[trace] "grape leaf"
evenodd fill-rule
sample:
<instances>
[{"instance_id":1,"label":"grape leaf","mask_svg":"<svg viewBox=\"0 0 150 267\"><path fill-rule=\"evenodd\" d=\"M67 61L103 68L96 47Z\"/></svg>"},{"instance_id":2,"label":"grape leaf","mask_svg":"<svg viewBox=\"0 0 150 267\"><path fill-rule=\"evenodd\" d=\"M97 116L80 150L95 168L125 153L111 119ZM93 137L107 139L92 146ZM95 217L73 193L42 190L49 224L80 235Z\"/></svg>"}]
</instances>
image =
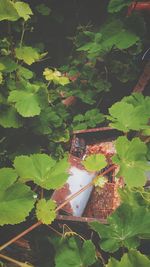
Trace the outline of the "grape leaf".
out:
<instances>
[{"instance_id":1,"label":"grape leaf","mask_svg":"<svg viewBox=\"0 0 150 267\"><path fill-rule=\"evenodd\" d=\"M33 72L30 70L24 67L20 66L19 67L17 70L18 75L28 80L32 78L33 78Z\"/></svg>"},{"instance_id":2,"label":"grape leaf","mask_svg":"<svg viewBox=\"0 0 150 267\"><path fill-rule=\"evenodd\" d=\"M20 180L24 182L32 180L33 181L38 185L46 189L54 189L62 187L68 177L68 175L67 171L69 167L69 164L66 158L63 159L57 162L46 154L34 154L30 156L20 156L15 158L14 163L14 164L16 171L20 177Z\"/></svg>"},{"instance_id":3,"label":"grape leaf","mask_svg":"<svg viewBox=\"0 0 150 267\"><path fill-rule=\"evenodd\" d=\"M27 64L30 65L35 62L39 60L41 57L41 56L37 51L35 48L28 46L21 46L23 47L19 47L15 49L16 57L17 59L22 60Z\"/></svg>"},{"instance_id":4,"label":"grape leaf","mask_svg":"<svg viewBox=\"0 0 150 267\"><path fill-rule=\"evenodd\" d=\"M51 81L52 81L56 84L59 84L64 86L65 85L69 83L70 82L68 77L62 76L61 72L56 70L54 70L54 71L48 68L45 68L44 72L43 73L44 76L46 80L50 82Z\"/></svg>"},{"instance_id":5,"label":"grape leaf","mask_svg":"<svg viewBox=\"0 0 150 267\"><path fill-rule=\"evenodd\" d=\"M109 225L105 225L98 222L94 222L90 223L91 228L96 231L99 235L101 239L100 243L100 247L105 251L113 252L117 251L120 247L126 247L129 249L138 247L140 243L140 237L141 235L143 239L146 235L150 235L150 213L148 213L147 209L142 207L134 207L126 204L122 204L112 215L108 217L107 221ZM142 224L141 221L141 217L142 219Z\"/></svg>"},{"instance_id":6,"label":"grape leaf","mask_svg":"<svg viewBox=\"0 0 150 267\"><path fill-rule=\"evenodd\" d=\"M15 108L17 109L18 113L24 117L32 117L40 114L41 110L38 96L34 92L17 90L13 90L10 94L7 101L15 103Z\"/></svg>"},{"instance_id":7,"label":"grape leaf","mask_svg":"<svg viewBox=\"0 0 150 267\"><path fill-rule=\"evenodd\" d=\"M91 240L84 241L83 246L79 246L76 241L75 238L71 237L72 238L66 239L61 241L61 243L57 245L56 250L57 248L56 253L55 261L56 267L71 267L69 266L78 267L82 266L86 267L91 266L96 260L95 248Z\"/></svg>"},{"instance_id":8,"label":"grape leaf","mask_svg":"<svg viewBox=\"0 0 150 267\"><path fill-rule=\"evenodd\" d=\"M110 116L107 116L107 118L111 121L110 126L124 132L127 132L131 130L137 130L144 129L148 127L147 125L149 117L148 118L147 112L145 113L143 113L143 106L138 105L138 106L135 107L131 104L124 102L124 100L111 105L113 106L110 108L109 109Z\"/></svg>"},{"instance_id":9,"label":"grape leaf","mask_svg":"<svg viewBox=\"0 0 150 267\"><path fill-rule=\"evenodd\" d=\"M38 201L36 207L36 213L37 219L43 223L43 224L47 224L47 225L52 223L56 217L56 213L55 210L57 205L56 204L53 200L49 200L47 201L44 199L42 199Z\"/></svg>"},{"instance_id":10,"label":"grape leaf","mask_svg":"<svg viewBox=\"0 0 150 267\"><path fill-rule=\"evenodd\" d=\"M111 13L119 12L120 10L126 6L127 6L133 1L129 0L126 1L122 0L110 0L108 6L108 12Z\"/></svg>"},{"instance_id":11,"label":"grape leaf","mask_svg":"<svg viewBox=\"0 0 150 267\"><path fill-rule=\"evenodd\" d=\"M150 266L150 260L144 255L139 252L140 251L134 250L133 249L131 250L127 253L124 254L120 261L117 260L113 258L110 258L108 264L105 266L110 267L138 267L136 266L146 267Z\"/></svg>"},{"instance_id":12,"label":"grape leaf","mask_svg":"<svg viewBox=\"0 0 150 267\"><path fill-rule=\"evenodd\" d=\"M5 109L1 111L0 121L0 125L4 127L5 128L18 128L22 126L22 122L18 115L16 111L13 107L6 107Z\"/></svg>"},{"instance_id":13,"label":"grape leaf","mask_svg":"<svg viewBox=\"0 0 150 267\"><path fill-rule=\"evenodd\" d=\"M25 220L25 219L29 214L29 213L34 206L35 201L33 197L33 194L29 187L23 184L16 182L18 176L14 169L8 168L3 168L1 169L0 170L0 204L1 202L0 209L0 225L2 226L6 224L16 224L21 222Z\"/></svg>"},{"instance_id":14,"label":"grape leaf","mask_svg":"<svg viewBox=\"0 0 150 267\"><path fill-rule=\"evenodd\" d=\"M14 7L16 8L17 12L21 18L23 18L26 22L30 17L30 15L33 15L32 11L29 5L29 4L19 1L18 0L15 4L14 2Z\"/></svg>"},{"instance_id":15,"label":"grape leaf","mask_svg":"<svg viewBox=\"0 0 150 267\"><path fill-rule=\"evenodd\" d=\"M0 21L4 20L15 21L19 19L19 15L15 7L13 2L8 0L1 0L0 3Z\"/></svg>"},{"instance_id":16,"label":"grape leaf","mask_svg":"<svg viewBox=\"0 0 150 267\"><path fill-rule=\"evenodd\" d=\"M112 158L113 162L119 165L120 169L118 175L118 176L122 176L124 178L125 182L129 187L133 187L144 186L146 182L146 170L149 170L149 165L146 158L147 150L147 148L145 144L138 138L134 138L130 141L125 137L119 137L116 141L116 148L117 154Z\"/></svg>"},{"instance_id":17,"label":"grape leaf","mask_svg":"<svg viewBox=\"0 0 150 267\"><path fill-rule=\"evenodd\" d=\"M82 161L82 164L86 169L87 170L92 172L101 170L102 169L107 166L107 162L105 156L101 154L94 154L89 156L88 155L85 159L85 160Z\"/></svg>"}]
</instances>

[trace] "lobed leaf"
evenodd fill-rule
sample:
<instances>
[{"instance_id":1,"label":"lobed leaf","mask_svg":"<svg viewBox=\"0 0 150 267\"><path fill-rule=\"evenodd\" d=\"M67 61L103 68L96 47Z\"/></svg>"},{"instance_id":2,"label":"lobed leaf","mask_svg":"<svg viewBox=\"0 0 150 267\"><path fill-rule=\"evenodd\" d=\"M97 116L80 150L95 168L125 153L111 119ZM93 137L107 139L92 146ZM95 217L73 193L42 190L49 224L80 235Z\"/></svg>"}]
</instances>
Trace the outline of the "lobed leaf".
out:
<instances>
[{"instance_id":1,"label":"lobed leaf","mask_svg":"<svg viewBox=\"0 0 150 267\"><path fill-rule=\"evenodd\" d=\"M2 226L6 224L16 224L21 222L25 220L31 210L34 206L35 201L33 197L33 193L29 187L23 184L16 182L18 176L14 169L8 168L3 168L1 169L0 170L0 204L1 202L0 209L0 225Z\"/></svg>"},{"instance_id":2,"label":"lobed leaf","mask_svg":"<svg viewBox=\"0 0 150 267\"><path fill-rule=\"evenodd\" d=\"M43 223L43 224L47 224L47 225L52 223L56 217L56 213L55 210L57 205L56 204L53 200L49 200L47 201L44 199L42 199L38 201L36 205L36 213L37 219Z\"/></svg>"},{"instance_id":3,"label":"lobed leaf","mask_svg":"<svg viewBox=\"0 0 150 267\"><path fill-rule=\"evenodd\" d=\"M68 175L67 171L69 167L69 164L66 158L63 159L57 162L49 156L45 154L34 154L30 156L20 156L15 158L14 162L14 166L19 176L21 181L25 182L28 181L32 181L43 188L48 189L54 189L62 187L63 185L66 181L68 177Z\"/></svg>"},{"instance_id":4,"label":"lobed leaf","mask_svg":"<svg viewBox=\"0 0 150 267\"><path fill-rule=\"evenodd\" d=\"M93 172L98 171L102 169L107 166L107 162L105 156L101 154L95 154L88 156L85 158L86 159L82 161L83 166L89 171Z\"/></svg>"}]
</instances>

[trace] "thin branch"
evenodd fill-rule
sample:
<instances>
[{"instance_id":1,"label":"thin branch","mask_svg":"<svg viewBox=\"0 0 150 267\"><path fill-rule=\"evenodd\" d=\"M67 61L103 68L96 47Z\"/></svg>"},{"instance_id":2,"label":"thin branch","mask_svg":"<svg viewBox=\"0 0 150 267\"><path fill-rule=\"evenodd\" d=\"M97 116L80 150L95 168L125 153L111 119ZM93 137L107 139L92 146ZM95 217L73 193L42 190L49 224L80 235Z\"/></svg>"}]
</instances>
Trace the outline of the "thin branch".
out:
<instances>
[{"instance_id":1,"label":"thin branch","mask_svg":"<svg viewBox=\"0 0 150 267\"><path fill-rule=\"evenodd\" d=\"M21 262L10 257L2 254L0 254L0 258L2 258L10 262L14 263L19 266L22 267L26 266L27 267L32 267L32 265L25 263Z\"/></svg>"},{"instance_id":2,"label":"thin branch","mask_svg":"<svg viewBox=\"0 0 150 267\"><path fill-rule=\"evenodd\" d=\"M88 184L80 190L75 193L69 197L61 204L57 207L55 211L57 212L61 209L69 202L81 193L87 189L92 186L96 179L100 177L101 176L103 176L110 172L117 167L114 165L111 166L111 167L100 174L95 178L94 177L93 181ZM4 244L5 245L0 246L0 251L2 250L13 243L17 240L19 239L30 232L34 229L43 224L41 223L43 222L39 221L37 222L31 226L21 233L10 240Z\"/></svg>"}]
</instances>

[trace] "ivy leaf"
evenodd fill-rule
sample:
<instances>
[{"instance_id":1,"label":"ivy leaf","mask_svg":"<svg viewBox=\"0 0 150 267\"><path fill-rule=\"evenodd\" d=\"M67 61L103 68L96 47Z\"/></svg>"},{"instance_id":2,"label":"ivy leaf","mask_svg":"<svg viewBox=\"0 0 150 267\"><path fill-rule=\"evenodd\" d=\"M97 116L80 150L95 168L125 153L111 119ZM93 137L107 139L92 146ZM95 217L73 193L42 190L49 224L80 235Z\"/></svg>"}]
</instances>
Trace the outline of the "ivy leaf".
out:
<instances>
[{"instance_id":1,"label":"ivy leaf","mask_svg":"<svg viewBox=\"0 0 150 267\"><path fill-rule=\"evenodd\" d=\"M126 1L122 0L110 0L109 4L108 5L108 12L110 13L114 13L118 12L123 8L126 6L127 6L133 1L129 0Z\"/></svg>"},{"instance_id":2,"label":"ivy leaf","mask_svg":"<svg viewBox=\"0 0 150 267\"><path fill-rule=\"evenodd\" d=\"M20 180L24 182L28 181L32 181L43 188L48 189L54 189L62 187L63 185L66 181L68 177L68 175L67 171L69 167L69 164L66 158L63 159L57 162L46 154L34 154L30 156L20 156L15 158L14 163L14 164L16 171L20 177Z\"/></svg>"},{"instance_id":3,"label":"ivy leaf","mask_svg":"<svg viewBox=\"0 0 150 267\"><path fill-rule=\"evenodd\" d=\"M16 111L13 107L6 107L5 109L1 111L0 121L0 125L4 127L5 128L18 128L22 126L22 122L18 115Z\"/></svg>"},{"instance_id":4,"label":"ivy leaf","mask_svg":"<svg viewBox=\"0 0 150 267\"><path fill-rule=\"evenodd\" d=\"M82 164L86 169L87 170L92 172L97 171L98 171L106 167L107 166L107 162L105 156L101 154L94 154L92 155L91 155L87 157L86 158L83 162L82 160Z\"/></svg>"},{"instance_id":5,"label":"ivy leaf","mask_svg":"<svg viewBox=\"0 0 150 267\"><path fill-rule=\"evenodd\" d=\"M110 258L108 264L105 266L110 267L138 267L136 266L146 267L150 266L150 260L144 255L139 252L140 251L134 250L133 249L131 250L127 253L124 254L120 261L117 260L113 258Z\"/></svg>"},{"instance_id":6,"label":"ivy leaf","mask_svg":"<svg viewBox=\"0 0 150 267\"><path fill-rule=\"evenodd\" d=\"M112 253L116 251L121 247L126 247L129 249L138 247L140 243L140 236L144 237L145 236L150 234L150 213L148 213L146 208L140 207L136 208L129 206L131 205L123 204L110 216L109 216L107 220L109 225L105 225L98 222L94 222L90 223L91 228L96 231L99 235L101 239L100 246L104 251L108 252L112 252ZM142 224L141 221L141 217L142 219Z\"/></svg>"},{"instance_id":7,"label":"ivy leaf","mask_svg":"<svg viewBox=\"0 0 150 267\"><path fill-rule=\"evenodd\" d=\"M41 56L37 51L35 48L28 46L21 46L23 47L19 47L15 49L16 57L17 59L22 60L27 64L30 65L35 62L39 60L41 57Z\"/></svg>"},{"instance_id":8,"label":"ivy leaf","mask_svg":"<svg viewBox=\"0 0 150 267\"><path fill-rule=\"evenodd\" d=\"M44 16L48 16L51 12L51 9L44 4L40 4L36 6L36 9L40 14Z\"/></svg>"},{"instance_id":9,"label":"ivy leaf","mask_svg":"<svg viewBox=\"0 0 150 267\"><path fill-rule=\"evenodd\" d=\"M42 200L39 200L36 206L36 213L37 219L43 223L43 224L47 224L47 225L52 223L56 217L56 213L55 210L57 205L56 204L53 200L50 200L46 201L45 199L40 199Z\"/></svg>"},{"instance_id":10,"label":"ivy leaf","mask_svg":"<svg viewBox=\"0 0 150 267\"><path fill-rule=\"evenodd\" d=\"M91 240L84 241L83 246L79 246L76 241L73 237L68 239L63 240L59 245L58 243L56 249L56 254L55 261L56 267L71 267L69 266L78 267L82 266L86 267L91 266L96 260L95 248Z\"/></svg>"},{"instance_id":11,"label":"ivy leaf","mask_svg":"<svg viewBox=\"0 0 150 267\"><path fill-rule=\"evenodd\" d=\"M16 182L18 176L14 169L8 168L3 168L1 169L0 170L0 204L1 202L0 209L0 225L2 226L6 224L16 224L21 222L25 220L31 210L34 206L35 201L33 197L33 193L28 186L25 185L20 183Z\"/></svg>"},{"instance_id":12,"label":"ivy leaf","mask_svg":"<svg viewBox=\"0 0 150 267\"><path fill-rule=\"evenodd\" d=\"M15 21L19 19L19 15L12 1L6 0L1 0L0 3L0 21L4 20Z\"/></svg>"},{"instance_id":13,"label":"ivy leaf","mask_svg":"<svg viewBox=\"0 0 150 267\"><path fill-rule=\"evenodd\" d=\"M133 187L144 186L146 182L146 170L149 170L149 166L146 157L147 152L147 148L145 144L138 138L133 138L131 142L125 137L119 137L116 141L116 145L117 155L113 156L112 161L113 159L113 162L119 165L120 169L118 175L119 176L123 176L126 184L130 187Z\"/></svg>"},{"instance_id":14,"label":"ivy leaf","mask_svg":"<svg viewBox=\"0 0 150 267\"><path fill-rule=\"evenodd\" d=\"M15 91L10 92L10 94L7 101L15 103L15 108L17 109L18 113L24 117L32 117L40 114L41 110L39 100L37 94L36 94L33 92L25 91L21 90L23 91L13 90Z\"/></svg>"},{"instance_id":15,"label":"ivy leaf","mask_svg":"<svg viewBox=\"0 0 150 267\"><path fill-rule=\"evenodd\" d=\"M23 18L26 22L30 17L32 15L33 15L32 11L29 5L29 4L23 2L17 1L18 2L14 3L14 7L16 8L17 12L21 18Z\"/></svg>"}]
</instances>

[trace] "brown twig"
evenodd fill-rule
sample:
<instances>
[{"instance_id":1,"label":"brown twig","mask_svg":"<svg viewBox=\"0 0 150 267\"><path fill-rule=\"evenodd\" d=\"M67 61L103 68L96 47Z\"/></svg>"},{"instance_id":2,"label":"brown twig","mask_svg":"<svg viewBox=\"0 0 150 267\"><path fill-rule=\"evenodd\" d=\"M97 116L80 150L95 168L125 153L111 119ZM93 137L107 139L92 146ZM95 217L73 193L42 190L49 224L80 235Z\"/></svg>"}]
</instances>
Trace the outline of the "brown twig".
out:
<instances>
[{"instance_id":1,"label":"brown twig","mask_svg":"<svg viewBox=\"0 0 150 267\"><path fill-rule=\"evenodd\" d=\"M32 267L32 265L25 263L21 262L10 257L2 254L0 254L0 258L2 258L12 263L14 263L19 266L22 267L26 267L24 266L28 267Z\"/></svg>"}]
</instances>

